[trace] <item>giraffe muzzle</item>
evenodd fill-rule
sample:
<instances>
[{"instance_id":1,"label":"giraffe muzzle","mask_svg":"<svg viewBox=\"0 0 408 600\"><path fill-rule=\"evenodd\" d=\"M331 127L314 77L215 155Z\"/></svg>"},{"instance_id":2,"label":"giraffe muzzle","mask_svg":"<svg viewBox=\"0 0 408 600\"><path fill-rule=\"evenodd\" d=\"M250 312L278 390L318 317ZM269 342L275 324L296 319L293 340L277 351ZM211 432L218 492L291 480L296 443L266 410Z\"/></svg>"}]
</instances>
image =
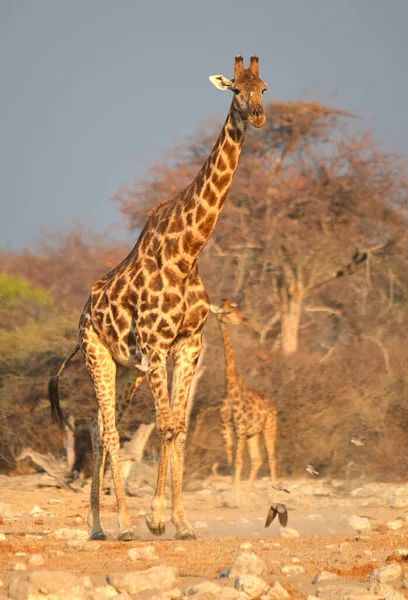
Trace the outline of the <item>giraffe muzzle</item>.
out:
<instances>
[{"instance_id":1,"label":"giraffe muzzle","mask_svg":"<svg viewBox=\"0 0 408 600\"><path fill-rule=\"evenodd\" d=\"M259 128L263 126L266 120L266 117L263 110L262 106L257 106L253 108L252 108L250 112L249 119L250 122L254 127Z\"/></svg>"}]
</instances>

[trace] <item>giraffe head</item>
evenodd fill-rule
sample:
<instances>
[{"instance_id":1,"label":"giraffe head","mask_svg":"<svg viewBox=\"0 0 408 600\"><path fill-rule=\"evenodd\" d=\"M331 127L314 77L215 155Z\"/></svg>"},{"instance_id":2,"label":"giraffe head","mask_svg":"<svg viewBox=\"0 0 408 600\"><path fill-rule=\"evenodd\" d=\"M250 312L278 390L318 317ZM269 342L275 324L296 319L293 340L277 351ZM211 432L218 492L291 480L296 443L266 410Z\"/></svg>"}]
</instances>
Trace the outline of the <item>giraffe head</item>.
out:
<instances>
[{"instance_id":1,"label":"giraffe head","mask_svg":"<svg viewBox=\"0 0 408 600\"><path fill-rule=\"evenodd\" d=\"M234 79L228 79L221 75L210 76L209 79L218 89L225 90L229 89L235 94L234 105L244 118L247 118L252 125L258 128L263 126L266 120L262 105L262 94L267 90L267 85L259 76L258 56L251 56L249 67L245 70L242 56L238 55L235 58L235 68Z\"/></svg>"},{"instance_id":2,"label":"giraffe head","mask_svg":"<svg viewBox=\"0 0 408 600\"><path fill-rule=\"evenodd\" d=\"M210 309L213 313L217 315L218 320L224 323L233 324L242 324L247 325L249 320L244 315L238 308L236 304L224 299L221 306L217 306L212 304L210 305Z\"/></svg>"}]
</instances>

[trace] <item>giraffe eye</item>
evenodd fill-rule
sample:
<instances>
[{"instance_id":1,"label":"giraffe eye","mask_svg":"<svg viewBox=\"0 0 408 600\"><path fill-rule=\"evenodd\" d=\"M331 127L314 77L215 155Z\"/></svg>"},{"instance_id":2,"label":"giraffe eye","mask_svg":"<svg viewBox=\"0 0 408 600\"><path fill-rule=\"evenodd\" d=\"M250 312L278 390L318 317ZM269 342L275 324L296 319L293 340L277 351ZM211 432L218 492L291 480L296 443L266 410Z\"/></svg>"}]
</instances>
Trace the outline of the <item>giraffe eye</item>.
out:
<instances>
[{"instance_id":1,"label":"giraffe eye","mask_svg":"<svg viewBox=\"0 0 408 600\"><path fill-rule=\"evenodd\" d=\"M240 90L236 88L232 88L233 93L237 95L240 93Z\"/></svg>"},{"instance_id":2,"label":"giraffe eye","mask_svg":"<svg viewBox=\"0 0 408 600\"><path fill-rule=\"evenodd\" d=\"M262 95L266 90L267 92L267 88L265 88L262 90Z\"/></svg>"}]
</instances>

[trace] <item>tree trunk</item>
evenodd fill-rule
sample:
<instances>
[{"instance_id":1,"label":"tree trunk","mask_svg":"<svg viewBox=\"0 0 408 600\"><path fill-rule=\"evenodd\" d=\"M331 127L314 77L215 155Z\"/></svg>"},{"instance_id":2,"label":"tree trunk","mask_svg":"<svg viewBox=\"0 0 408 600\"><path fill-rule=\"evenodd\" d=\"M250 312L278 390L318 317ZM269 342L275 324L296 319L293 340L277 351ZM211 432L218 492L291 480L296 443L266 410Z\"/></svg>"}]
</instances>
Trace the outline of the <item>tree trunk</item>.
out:
<instances>
[{"instance_id":1,"label":"tree trunk","mask_svg":"<svg viewBox=\"0 0 408 600\"><path fill-rule=\"evenodd\" d=\"M285 284L280 288L281 310L281 336L282 352L286 357L296 352L298 348L300 323L303 305L303 291L301 285L296 285L294 290L289 291Z\"/></svg>"}]
</instances>

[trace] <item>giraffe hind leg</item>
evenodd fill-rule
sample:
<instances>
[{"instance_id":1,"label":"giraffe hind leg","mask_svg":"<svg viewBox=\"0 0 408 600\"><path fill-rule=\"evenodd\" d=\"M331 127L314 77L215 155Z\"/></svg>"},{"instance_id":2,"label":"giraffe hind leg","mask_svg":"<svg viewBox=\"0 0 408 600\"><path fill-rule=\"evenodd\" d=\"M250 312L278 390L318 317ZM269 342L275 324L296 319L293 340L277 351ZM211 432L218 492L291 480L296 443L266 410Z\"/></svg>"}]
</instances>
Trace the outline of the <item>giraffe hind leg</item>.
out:
<instances>
[{"instance_id":1,"label":"giraffe hind leg","mask_svg":"<svg viewBox=\"0 0 408 600\"><path fill-rule=\"evenodd\" d=\"M82 346L85 357L86 366L93 380L99 410L98 417L98 423L94 422L91 427L94 461L91 489L91 510L92 522L91 539L106 539L100 521L100 498L104 466L107 452L109 454L118 509L119 535L119 540L128 540L132 538L130 533L131 520L126 504L124 489L122 484L119 463L119 436L116 426L116 407L121 406L127 406L136 386L135 382L136 376L135 372L127 372L125 377L117 376L117 366L107 348L101 343L90 324L82 332ZM129 377L133 380L133 384L129 384Z\"/></svg>"}]
</instances>

